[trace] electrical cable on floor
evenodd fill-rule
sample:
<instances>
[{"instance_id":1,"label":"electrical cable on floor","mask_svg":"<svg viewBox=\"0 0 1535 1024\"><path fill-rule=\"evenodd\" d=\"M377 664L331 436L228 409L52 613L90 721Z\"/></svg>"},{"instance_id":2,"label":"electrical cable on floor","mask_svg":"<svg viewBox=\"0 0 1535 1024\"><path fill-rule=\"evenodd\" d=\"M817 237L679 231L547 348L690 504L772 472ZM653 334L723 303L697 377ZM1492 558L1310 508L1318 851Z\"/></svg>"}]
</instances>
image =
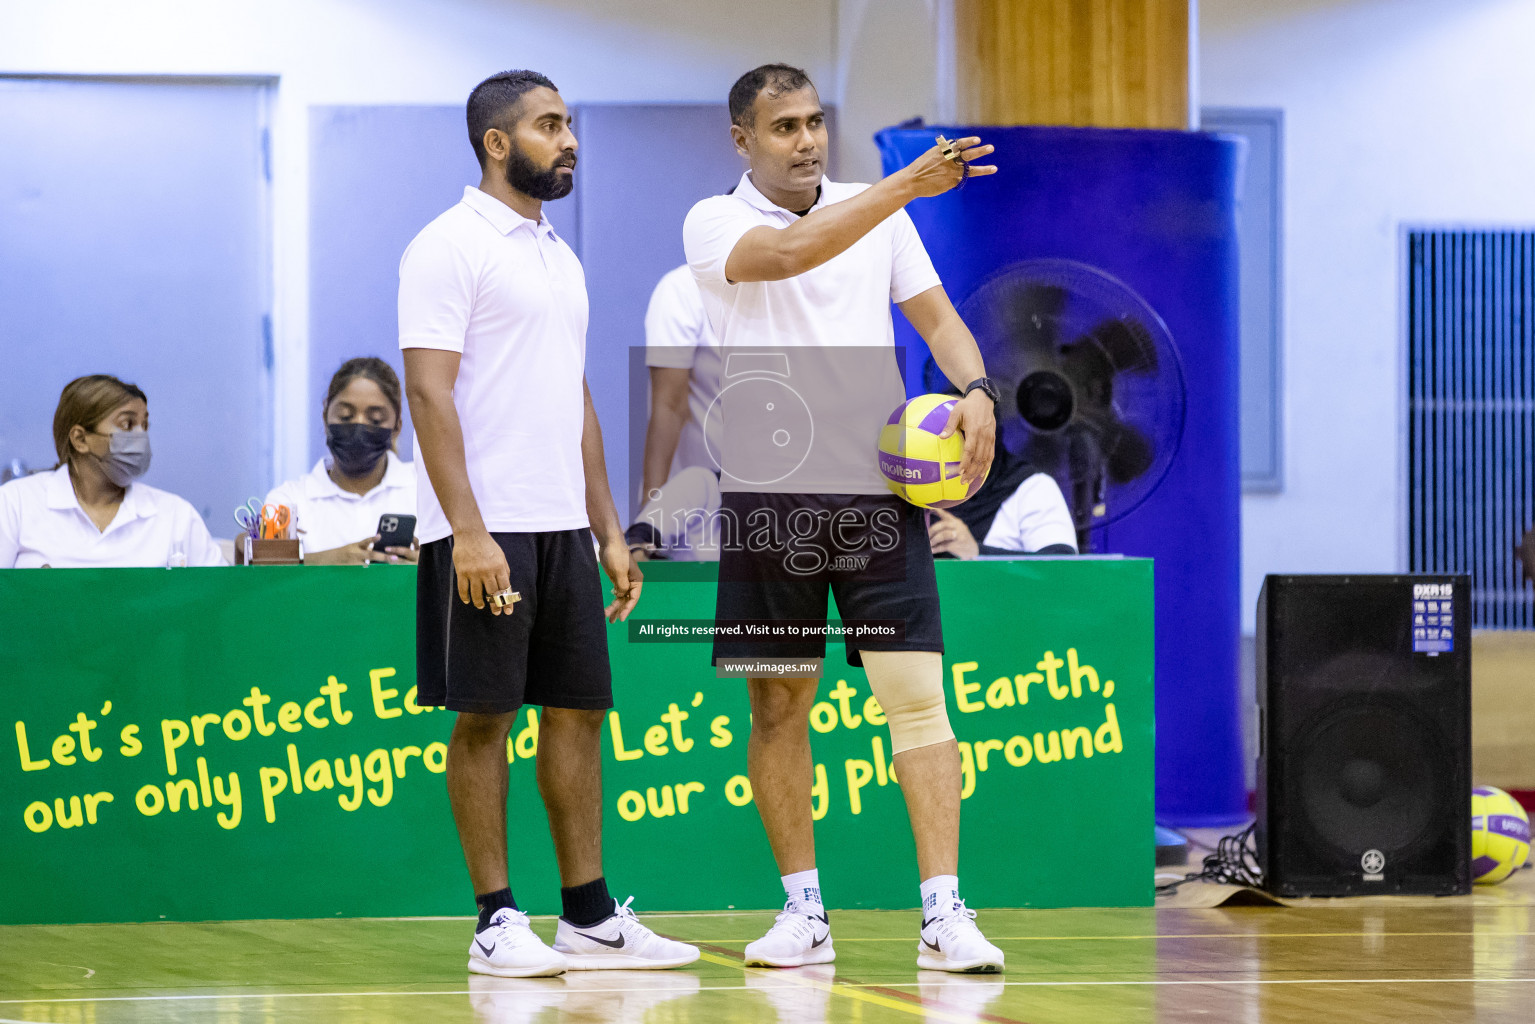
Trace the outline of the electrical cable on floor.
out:
<instances>
[{"instance_id":1,"label":"electrical cable on floor","mask_svg":"<svg viewBox=\"0 0 1535 1024\"><path fill-rule=\"evenodd\" d=\"M1232 884L1261 889L1263 881L1260 867L1258 863L1254 838L1255 823L1238 833L1221 837L1214 852L1205 856L1201 870L1188 873L1184 878L1155 886L1157 895L1171 895L1182 885L1191 881L1204 881L1219 884Z\"/></svg>"}]
</instances>

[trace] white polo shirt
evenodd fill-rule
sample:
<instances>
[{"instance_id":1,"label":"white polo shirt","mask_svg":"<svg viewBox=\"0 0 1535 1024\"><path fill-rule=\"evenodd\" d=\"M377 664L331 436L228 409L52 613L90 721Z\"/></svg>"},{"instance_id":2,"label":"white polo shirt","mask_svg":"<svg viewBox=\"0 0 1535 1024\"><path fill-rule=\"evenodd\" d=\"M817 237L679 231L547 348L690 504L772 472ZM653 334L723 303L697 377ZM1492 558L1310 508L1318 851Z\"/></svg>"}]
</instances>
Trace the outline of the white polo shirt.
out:
<instances>
[{"instance_id":1,"label":"white polo shirt","mask_svg":"<svg viewBox=\"0 0 1535 1024\"><path fill-rule=\"evenodd\" d=\"M583 382L588 303L583 270L573 251L555 234L546 217L533 222L471 185L460 202L426 226L407 247L400 264L399 319L400 347L448 350L463 354L452 396L462 425L469 481L487 529L493 532L544 532L587 527L581 441L584 419ZM425 544L446 537L452 531L430 482L430 466L418 491L417 537Z\"/></svg>"},{"instance_id":2,"label":"white polo shirt","mask_svg":"<svg viewBox=\"0 0 1535 1024\"><path fill-rule=\"evenodd\" d=\"M1049 474L1041 472L1028 476L1000 506L984 538L978 538L984 545L1020 552L1035 552L1052 545L1063 544L1076 549L1077 535L1070 511L1058 484Z\"/></svg>"},{"instance_id":3,"label":"white polo shirt","mask_svg":"<svg viewBox=\"0 0 1535 1024\"><path fill-rule=\"evenodd\" d=\"M668 475L669 479L688 467L700 466L714 472L717 468L705 445L704 427L707 410L720 392L723 358L704 309L702 295L689 267L682 265L663 275L652 293L645 318L646 366L689 370L689 419L683 427Z\"/></svg>"},{"instance_id":4,"label":"white polo shirt","mask_svg":"<svg viewBox=\"0 0 1535 1024\"><path fill-rule=\"evenodd\" d=\"M332 480L328 471L330 459L322 457L306 475L277 485L264 499L267 504L286 504L292 511L302 548L305 553L325 551L366 539L376 534L380 516L386 514L416 514L418 500L416 466L389 451L384 475L380 483L365 494L360 495L343 489Z\"/></svg>"},{"instance_id":5,"label":"white polo shirt","mask_svg":"<svg viewBox=\"0 0 1535 1024\"><path fill-rule=\"evenodd\" d=\"M897 211L836 257L802 274L780 281L730 283L724 271L729 256L746 231L761 226L783 229L798 221L797 213L776 206L755 188L747 171L731 194L711 197L693 206L684 223L684 251L701 292L706 314L725 355L723 394L728 396L739 375L734 374L732 355L763 349L808 349L804 354L789 352L787 382L805 401L814 433L805 461L788 476L769 482L733 477L730 461L742 451L740 435L732 429L724 442L727 460L721 480L722 491L888 494L876 457L879 429L905 396L895 357L891 306L942 284L907 212ZM856 195L870 186L822 180L820 196L809 214ZM798 438L793 429L771 432L788 439L777 454L793 451ZM847 351L864 347L889 349L890 358ZM726 422L742 423L726 409Z\"/></svg>"},{"instance_id":6,"label":"white polo shirt","mask_svg":"<svg viewBox=\"0 0 1535 1024\"><path fill-rule=\"evenodd\" d=\"M49 473L38 473L0 485L0 568L73 568L215 566L227 564L197 511L183 498L138 482L129 485L116 515L104 531L98 529L81 507L65 465Z\"/></svg>"},{"instance_id":7,"label":"white polo shirt","mask_svg":"<svg viewBox=\"0 0 1535 1024\"><path fill-rule=\"evenodd\" d=\"M817 345L828 346L893 345L893 325L888 307L942 284L906 210L897 211L838 256L805 273L781 281L730 283L725 278L726 261L743 234L757 226L785 228L799 220L796 213L776 206L755 188L747 171L731 194L706 198L694 206L683 223L686 258L700 286L708 318L721 344L728 347L760 345L785 346ZM855 196L871 186L859 183L838 183L823 178L820 197L810 213Z\"/></svg>"}]
</instances>

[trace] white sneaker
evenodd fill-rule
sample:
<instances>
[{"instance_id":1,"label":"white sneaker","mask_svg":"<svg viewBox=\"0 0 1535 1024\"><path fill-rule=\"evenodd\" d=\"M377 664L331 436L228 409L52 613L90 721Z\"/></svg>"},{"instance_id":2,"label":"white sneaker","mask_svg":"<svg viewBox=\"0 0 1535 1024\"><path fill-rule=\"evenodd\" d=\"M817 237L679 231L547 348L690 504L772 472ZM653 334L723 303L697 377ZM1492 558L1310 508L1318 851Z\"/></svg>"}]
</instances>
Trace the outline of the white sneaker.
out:
<instances>
[{"instance_id":1,"label":"white sneaker","mask_svg":"<svg viewBox=\"0 0 1535 1024\"><path fill-rule=\"evenodd\" d=\"M621 905L615 901L615 913L593 926L578 928L563 918L558 920L554 951L564 957L570 970L637 969L662 969L679 967L695 962L701 954L696 947L660 936L639 922L630 907L632 896Z\"/></svg>"},{"instance_id":2,"label":"white sneaker","mask_svg":"<svg viewBox=\"0 0 1535 1024\"><path fill-rule=\"evenodd\" d=\"M790 901L776 918L774 925L764 937L747 945L745 949L745 966L793 967L832 962L835 956L829 928L829 920L823 907L817 915L801 910L797 901Z\"/></svg>"},{"instance_id":3,"label":"white sneaker","mask_svg":"<svg viewBox=\"0 0 1535 1024\"><path fill-rule=\"evenodd\" d=\"M515 978L524 977L544 977L562 974L568 967L560 954L543 943L530 929L528 916L515 909L502 908L495 911L487 928L476 933L471 942L468 965L469 973Z\"/></svg>"},{"instance_id":4,"label":"white sneaker","mask_svg":"<svg viewBox=\"0 0 1535 1024\"><path fill-rule=\"evenodd\" d=\"M976 913L959 901L949 913L924 920L920 931L917 964L920 969L967 973L998 973L1004 969L1004 956L1000 950L985 939L974 922Z\"/></svg>"}]
</instances>

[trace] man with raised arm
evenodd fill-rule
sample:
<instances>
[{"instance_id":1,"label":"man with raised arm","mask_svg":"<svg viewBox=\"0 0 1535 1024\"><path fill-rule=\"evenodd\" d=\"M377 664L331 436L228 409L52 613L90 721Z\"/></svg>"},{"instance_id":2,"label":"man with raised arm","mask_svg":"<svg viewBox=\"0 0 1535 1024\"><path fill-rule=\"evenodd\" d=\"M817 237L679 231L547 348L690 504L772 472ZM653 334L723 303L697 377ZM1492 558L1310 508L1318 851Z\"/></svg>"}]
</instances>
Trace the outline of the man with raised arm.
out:
<instances>
[{"instance_id":1,"label":"man with raised arm","mask_svg":"<svg viewBox=\"0 0 1535 1024\"><path fill-rule=\"evenodd\" d=\"M825 641L723 639L734 624L826 621L828 592L834 595L844 626L868 627L862 639L846 639L848 663L863 666L888 722L897 773L916 842L923 918L919 933L919 967L958 972L1000 972L1004 954L982 936L958 892L961 761L944 702L941 628L935 570L922 512L890 495L875 461L875 444L885 418L904 398L895 359L890 303L894 302L927 342L939 366L963 393L941 424L945 435L964 430L963 478L982 478L992 458L995 393L974 340L947 297L904 206L918 197L937 195L996 168L967 164L993 152L976 137L933 149L875 185L843 184L825 178L829 137L817 91L802 70L775 63L747 72L730 91L731 137L750 166L731 195L708 198L692 208L684 227L685 252L726 360L721 482L725 527L716 615L715 665L724 673L737 663L750 676L772 659L781 659L785 673L747 678L753 721L747 757L752 791L782 877L787 903L769 933L746 947L746 963L785 967L832 961L834 953L816 865L811 803L812 764L807 725L818 682L797 666L818 664ZM732 383L734 362L742 367L741 385Z\"/></svg>"}]
</instances>

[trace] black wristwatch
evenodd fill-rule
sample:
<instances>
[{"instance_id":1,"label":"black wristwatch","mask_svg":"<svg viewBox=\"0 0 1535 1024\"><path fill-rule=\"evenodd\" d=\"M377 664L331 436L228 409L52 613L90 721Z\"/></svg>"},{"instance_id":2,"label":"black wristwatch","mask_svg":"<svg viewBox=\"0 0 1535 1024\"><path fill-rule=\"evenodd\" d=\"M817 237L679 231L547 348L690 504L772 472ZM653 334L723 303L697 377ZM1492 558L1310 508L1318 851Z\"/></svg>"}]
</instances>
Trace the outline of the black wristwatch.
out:
<instances>
[{"instance_id":1,"label":"black wristwatch","mask_svg":"<svg viewBox=\"0 0 1535 1024\"><path fill-rule=\"evenodd\" d=\"M981 389L995 404L1000 401L1000 392L990 377L981 377L968 384L964 390L964 395L967 396L972 390Z\"/></svg>"}]
</instances>

